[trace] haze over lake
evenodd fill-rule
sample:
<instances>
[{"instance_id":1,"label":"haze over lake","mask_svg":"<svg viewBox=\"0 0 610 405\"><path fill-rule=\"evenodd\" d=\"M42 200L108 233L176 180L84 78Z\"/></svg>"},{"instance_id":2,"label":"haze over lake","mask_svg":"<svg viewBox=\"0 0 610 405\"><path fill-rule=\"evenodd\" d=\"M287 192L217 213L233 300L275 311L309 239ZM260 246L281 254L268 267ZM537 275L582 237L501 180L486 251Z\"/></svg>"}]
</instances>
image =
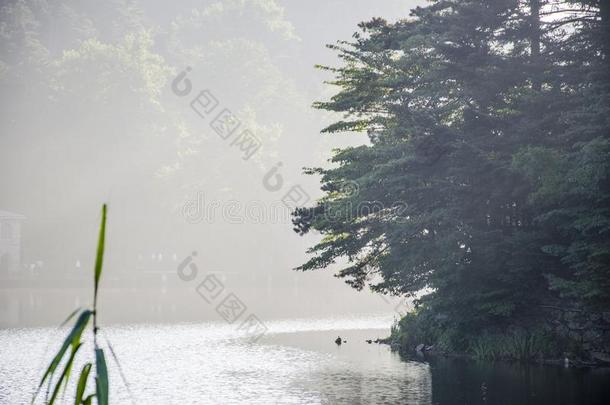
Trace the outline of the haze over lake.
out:
<instances>
[{"instance_id":1,"label":"haze over lake","mask_svg":"<svg viewBox=\"0 0 610 405\"><path fill-rule=\"evenodd\" d=\"M3 0L0 4L0 405L73 403L77 405L144 404L488 404L577 405L610 403L610 144L610 1L602 0L163 0L60 1L44 0Z\"/></svg>"}]
</instances>

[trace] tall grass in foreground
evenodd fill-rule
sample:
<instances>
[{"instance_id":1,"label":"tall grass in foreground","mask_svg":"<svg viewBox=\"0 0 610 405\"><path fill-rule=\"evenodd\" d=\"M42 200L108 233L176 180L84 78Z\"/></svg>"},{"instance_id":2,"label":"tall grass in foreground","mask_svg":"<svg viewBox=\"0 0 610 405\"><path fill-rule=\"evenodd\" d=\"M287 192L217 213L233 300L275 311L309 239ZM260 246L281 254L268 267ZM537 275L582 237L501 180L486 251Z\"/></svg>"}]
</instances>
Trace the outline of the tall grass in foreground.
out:
<instances>
[{"instance_id":1,"label":"tall grass in foreground","mask_svg":"<svg viewBox=\"0 0 610 405\"><path fill-rule=\"evenodd\" d=\"M88 325L92 322L92 335L94 347L95 369L95 393L85 396L90 380L89 376L93 366L93 362L87 362L83 367L78 377L74 405L91 405L95 397L99 405L107 405L109 400L109 382L105 355L103 349L98 346L97 305L98 289L102 271L105 241L106 218L107 208L105 203L102 208L102 216L99 234L94 271L94 284L93 307L89 309L77 309L63 322L62 326L68 323L72 318L76 317L76 321L46 370L32 398L33 404L46 382L47 385L45 403L54 404L62 390L64 395L70 378L75 357L83 344L81 338ZM55 372L60 372L59 376L54 380ZM110 346L113 357L114 352ZM59 369L62 364L64 369Z\"/></svg>"}]
</instances>

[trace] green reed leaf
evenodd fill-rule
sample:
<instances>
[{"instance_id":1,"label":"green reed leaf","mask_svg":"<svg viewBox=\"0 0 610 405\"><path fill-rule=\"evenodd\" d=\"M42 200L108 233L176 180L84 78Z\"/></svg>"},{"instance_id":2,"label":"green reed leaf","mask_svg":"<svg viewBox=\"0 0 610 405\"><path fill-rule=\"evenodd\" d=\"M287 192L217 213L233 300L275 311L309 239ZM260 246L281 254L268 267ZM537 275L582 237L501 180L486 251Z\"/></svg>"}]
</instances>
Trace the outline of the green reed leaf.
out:
<instances>
[{"instance_id":1,"label":"green reed leaf","mask_svg":"<svg viewBox=\"0 0 610 405\"><path fill-rule=\"evenodd\" d=\"M85 405L92 405L92 401L95 396L95 394L91 394L82 401L82 404Z\"/></svg>"},{"instance_id":2,"label":"green reed leaf","mask_svg":"<svg viewBox=\"0 0 610 405\"><path fill-rule=\"evenodd\" d=\"M95 350L96 360L96 370L97 374L96 379L96 393L98 400L98 405L108 405L109 384L108 377L106 362L103 350L99 348Z\"/></svg>"},{"instance_id":3,"label":"green reed leaf","mask_svg":"<svg viewBox=\"0 0 610 405\"><path fill-rule=\"evenodd\" d=\"M62 373L57 381L52 395L48 405L52 405L55 401L60 390L62 385L67 386L68 381L71 368L76 354L82 345L82 343L78 343L72 350L67 362Z\"/></svg>"},{"instance_id":4,"label":"green reed leaf","mask_svg":"<svg viewBox=\"0 0 610 405\"><path fill-rule=\"evenodd\" d=\"M75 400L75 405L79 405L83 402L83 398L87 383L87 381L92 365L91 363L86 363L83 367L79 377L76 393Z\"/></svg>"},{"instance_id":5,"label":"green reed leaf","mask_svg":"<svg viewBox=\"0 0 610 405\"><path fill-rule=\"evenodd\" d=\"M72 346L73 352L80 342L80 338L84 330L87 325L92 314L91 310L86 310L81 313L72 329L65 339L59 350L54 357L42 378L37 390L34 395L32 402L33 403L41 388L47 380L51 382L51 377L61 362L68 348Z\"/></svg>"},{"instance_id":6,"label":"green reed leaf","mask_svg":"<svg viewBox=\"0 0 610 405\"><path fill-rule=\"evenodd\" d=\"M82 309L82 307L78 307L80 308L76 308L59 326L60 328L64 326Z\"/></svg>"},{"instance_id":7,"label":"green reed leaf","mask_svg":"<svg viewBox=\"0 0 610 405\"><path fill-rule=\"evenodd\" d=\"M106 218L107 216L107 206L105 203L102 208L102 216L98 240L96 259L95 263L94 284L94 310L97 296L99 282L102 272L105 243Z\"/></svg>"}]
</instances>

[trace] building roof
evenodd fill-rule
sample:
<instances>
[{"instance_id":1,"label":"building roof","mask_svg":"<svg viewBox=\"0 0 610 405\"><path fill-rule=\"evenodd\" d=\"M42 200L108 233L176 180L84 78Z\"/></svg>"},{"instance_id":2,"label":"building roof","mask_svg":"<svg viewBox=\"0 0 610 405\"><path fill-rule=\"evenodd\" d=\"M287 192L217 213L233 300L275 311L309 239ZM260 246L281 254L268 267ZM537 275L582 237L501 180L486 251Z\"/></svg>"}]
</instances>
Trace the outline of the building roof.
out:
<instances>
[{"instance_id":1,"label":"building roof","mask_svg":"<svg viewBox=\"0 0 610 405\"><path fill-rule=\"evenodd\" d=\"M11 219L22 220L26 218L24 215L19 214L7 211L1 210L0 211L0 219Z\"/></svg>"}]
</instances>

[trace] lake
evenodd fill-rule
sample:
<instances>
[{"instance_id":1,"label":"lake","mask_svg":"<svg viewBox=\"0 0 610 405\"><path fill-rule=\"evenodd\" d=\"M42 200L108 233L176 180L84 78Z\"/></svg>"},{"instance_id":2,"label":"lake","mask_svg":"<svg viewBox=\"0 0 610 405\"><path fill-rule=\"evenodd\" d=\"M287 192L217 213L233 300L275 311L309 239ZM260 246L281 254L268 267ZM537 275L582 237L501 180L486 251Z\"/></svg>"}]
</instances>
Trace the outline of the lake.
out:
<instances>
[{"instance_id":1,"label":"lake","mask_svg":"<svg viewBox=\"0 0 610 405\"><path fill-rule=\"evenodd\" d=\"M429 361L404 360L385 345L369 344L364 340L387 336L392 319L385 316L364 316L355 318L282 320L267 322L268 332L255 343L250 342L233 326L218 322L191 324L163 325L144 324L105 327L102 343L109 339L120 361L121 369L110 358L111 403L120 404L453 404L610 404L610 372L606 370L586 370L440 359ZM0 404L28 404L42 371L65 332L50 328L0 329ZM346 342L339 347L333 342L339 334ZM74 389L72 385L65 396L68 404ZM88 346L80 356L91 352ZM125 376L126 385L122 380L119 370Z\"/></svg>"}]
</instances>

